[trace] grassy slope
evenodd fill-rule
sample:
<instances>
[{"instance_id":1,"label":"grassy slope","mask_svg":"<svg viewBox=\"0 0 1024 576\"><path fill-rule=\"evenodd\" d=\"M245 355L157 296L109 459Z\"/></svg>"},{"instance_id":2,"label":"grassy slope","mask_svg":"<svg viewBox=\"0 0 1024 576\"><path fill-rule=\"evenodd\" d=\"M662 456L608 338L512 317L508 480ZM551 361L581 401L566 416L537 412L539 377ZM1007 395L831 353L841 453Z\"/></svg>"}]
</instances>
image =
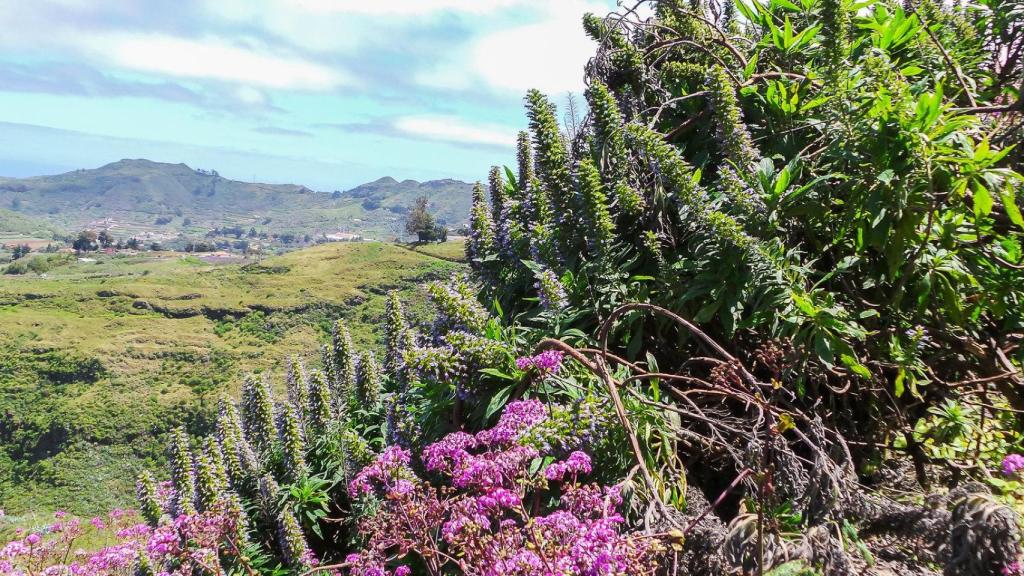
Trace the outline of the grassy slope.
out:
<instances>
[{"instance_id":1,"label":"grassy slope","mask_svg":"<svg viewBox=\"0 0 1024 576\"><path fill-rule=\"evenodd\" d=\"M383 293L390 288L404 290L414 309L423 305L417 282L448 273L460 265L393 245L373 243L323 245L255 263L212 265L194 258L102 257L95 263L78 262L52 270L46 276L4 277L0 287L0 507L13 511L62 507L88 513L130 501L131 480L139 466L162 458L162 434L181 422L201 432L221 391L236 393L244 371L270 370L278 383L286 355L299 352L315 364L314 343L325 338L330 321L340 316L349 321L355 340L363 346L376 346L374 330L383 312Z\"/></svg>"},{"instance_id":2,"label":"grassy slope","mask_svg":"<svg viewBox=\"0 0 1024 576\"><path fill-rule=\"evenodd\" d=\"M463 262L465 261L465 241L457 240L443 243L413 244L406 245L411 249L421 253L445 260Z\"/></svg>"},{"instance_id":3,"label":"grassy slope","mask_svg":"<svg viewBox=\"0 0 1024 576\"><path fill-rule=\"evenodd\" d=\"M0 244L34 238L43 239L52 239L53 233L59 233L61 230L43 217L32 217L4 208L0 208Z\"/></svg>"}]
</instances>

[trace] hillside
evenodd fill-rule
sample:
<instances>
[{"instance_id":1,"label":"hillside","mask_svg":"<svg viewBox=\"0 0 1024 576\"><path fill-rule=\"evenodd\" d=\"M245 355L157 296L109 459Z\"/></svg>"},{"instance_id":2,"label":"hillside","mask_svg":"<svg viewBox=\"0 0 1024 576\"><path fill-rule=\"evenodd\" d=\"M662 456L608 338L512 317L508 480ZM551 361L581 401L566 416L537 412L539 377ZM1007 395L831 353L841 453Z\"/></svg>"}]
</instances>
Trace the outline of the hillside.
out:
<instances>
[{"instance_id":1,"label":"hillside","mask_svg":"<svg viewBox=\"0 0 1024 576\"><path fill-rule=\"evenodd\" d=\"M377 346L369 330L380 322L385 291L398 288L414 310L423 297L416 284L462 266L387 243L326 244L263 261L215 265L193 257L98 257L97 262L70 262L41 276L2 277L0 293L0 509L13 513L61 508L94 513L112 505L131 505L131 480L141 464L163 459L163 433L181 422L198 432L207 428L212 407L222 392L236 393L243 372L268 370L278 375L288 354L316 354L309 344L325 338L330 321L343 316L352 327L354 339L363 346Z\"/></svg>"},{"instance_id":2,"label":"hillside","mask_svg":"<svg viewBox=\"0 0 1024 576\"><path fill-rule=\"evenodd\" d=\"M201 235L214 228L233 227L252 228L273 233L296 233L316 235L338 231L353 232L376 238L392 237L402 229L404 209L419 195L428 195L434 213L453 227L464 224L468 217L471 185L453 180L441 180L422 183L410 180L399 182L389 177L342 193L320 193L299 185L277 185L241 182L224 178L214 172L195 170L184 164L172 164L141 160L121 160L96 169L78 170L58 175L20 179L0 178L0 206L22 217L41 219L53 227L72 231L84 228L109 228L117 236L140 236L161 239L174 237L180 234ZM0 233L7 227L5 215L0 213Z\"/></svg>"},{"instance_id":3,"label":"hillside","mask_svg":"<svg viewBox=\"0 0 1024 576\"><path fill-rule=\"evenodd\" d=\"M13 241L23 238L35 238L50 239L53 234L61 232L59 228L52 224L47 218L30 216L4 208L0 208L0 243L7 241Z\"/></svg>"}]
</instances>

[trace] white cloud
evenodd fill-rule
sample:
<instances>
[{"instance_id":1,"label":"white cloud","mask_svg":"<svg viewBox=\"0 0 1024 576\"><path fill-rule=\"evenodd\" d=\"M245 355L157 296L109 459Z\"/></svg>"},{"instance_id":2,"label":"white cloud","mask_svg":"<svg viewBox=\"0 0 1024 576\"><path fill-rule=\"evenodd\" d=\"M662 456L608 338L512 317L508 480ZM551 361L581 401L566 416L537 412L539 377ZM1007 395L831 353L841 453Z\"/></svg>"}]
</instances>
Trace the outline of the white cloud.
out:
<instances>
[{"instance_id":1,"label":"white cloud","mask_svg":"<svg viewBox=\"0 0 1024 576\"><path fill-rule=\"evenodd\" d=\"M262 51L226 43L218 39L193 40L163 35L112 34L99 39L91 45L101 48L99 53L124 68L185 78L210 79L278 89L324 90L352 83L352 79L343 72L304 60L279 56Z\"/></svg>"},{"instance_id":2,"label":"white cloud","mask_svg":"<svg viewBox=\"0 0 1024 576\"><path fill-rule=\"evenodd\" d=\"M517 131L504 126L488 124L469 123L462 119L454 116L437 116L423 115L421 116L409 116L397 118L393 123L393 127L397 132L420 138L462 144L471 144L504 147L511 147L515 145Z\"/></svg>"},{"instance_id":3,"label":"white cloud","mask_svg":"<svg viewBox=\"0 0 1024 576\"><path fill-rule=\"evenodd\" d=\"M326 53L344 53L353 51L393 29L396 23L425 22L444 14L455 14L479 17L507 8L526 8L543 4L546 0L202 0L202 10L212 18L230 22L244 23L267 31L306 49Z\"/></svg>"},{"instance_id":4,"label":"white cloud","mask_svg":"<svg viewBox=\"0 0 1024 576\"><path fill-rule=\"evenodd\" d=\"M482 14L526 3L529 0L291 0L287 3L297 8L312 12L323 12L368 15L421 16L444 12L458 12L476 14Z\"/></svg>"},{"instance_id":5,"label":"white cloud","mask_svg":"<svg viewBox=\"0 0 1024 576\"><path fill-rule=\"evenodd\" d=\"M560 0L545 4L535 21L515 27L497 29L478 38L460 59L440 64L433 69L420 71L415 78L418 83L425 86L458 90L473 85L483 86L499 93L523 94L527 89L536 88L551 95L583 91L584 65L594 53L596 45L582 30L582 15L588 11L603 15L612 9L610 2L594 0Z\"/></svg>"},{"instance_id":6,"label":"white cloud","mask_svg":"<svg viewBox=\"0 0 1024 576\"><path fill-rule=\"evenodd\" d=\"M267 98L264 93L250 86L239 86L234 92L239 101L245 104L256 106L262 106L267 104Z\"/></svg>"}]
</instances>

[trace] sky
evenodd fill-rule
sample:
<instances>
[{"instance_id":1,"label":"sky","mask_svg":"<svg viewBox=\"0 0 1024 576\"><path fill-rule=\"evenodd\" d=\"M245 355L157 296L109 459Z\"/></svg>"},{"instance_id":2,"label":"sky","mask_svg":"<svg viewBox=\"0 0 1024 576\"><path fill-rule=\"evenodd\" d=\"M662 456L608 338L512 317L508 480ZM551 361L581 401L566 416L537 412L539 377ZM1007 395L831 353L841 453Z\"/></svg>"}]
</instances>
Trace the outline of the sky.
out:
<instances>
[{"instance_id":1,"label":"sky","mask_svg":"<svg viewBox=\"0 0 1024 576\"><path fill-rule=\"evenodd\" d=\"M596 47L583 33L580 21L586 11L603 15L616 8L612 0L0 0L0 151L0 176L22 177L95 167L124 158L144 158L218 170L222 176L249 181L303 184L318 190L344 190L383 176L418 179L455 178L470 181L483 179L490 165L513 163L515 134L527 125L521 101L527 89L538 88L562 105L568 92L582 93L584 66Z\"/></svg>"}]
</instances>

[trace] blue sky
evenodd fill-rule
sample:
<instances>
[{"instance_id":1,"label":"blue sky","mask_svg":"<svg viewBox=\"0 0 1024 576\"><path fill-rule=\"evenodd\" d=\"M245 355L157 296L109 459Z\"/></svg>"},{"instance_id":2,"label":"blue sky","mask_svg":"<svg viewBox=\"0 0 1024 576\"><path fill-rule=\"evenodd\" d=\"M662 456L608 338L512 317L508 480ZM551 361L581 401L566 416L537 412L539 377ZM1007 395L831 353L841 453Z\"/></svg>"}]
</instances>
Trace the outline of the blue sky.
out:
<instances>
[{"instance_id":1,"label":"blue sky","mask_svg":"<svg viewBox=\"0 0 1024 576\"><path fill-rule=\"evenodd\" d=\"M581 92L583 67L594 47L580 29L583 12L607 13L616 7L612 0L0 0L0 157L0 176L27 176L94 167L123 158L146 158L217 170L224 176L245 180L301 183L320 190L346 189L379 177L481 179L490 165L512 162L515 133L526 125L521 96L535 86L562 104L568 91Z\"/></svg>"}]
</instances>

